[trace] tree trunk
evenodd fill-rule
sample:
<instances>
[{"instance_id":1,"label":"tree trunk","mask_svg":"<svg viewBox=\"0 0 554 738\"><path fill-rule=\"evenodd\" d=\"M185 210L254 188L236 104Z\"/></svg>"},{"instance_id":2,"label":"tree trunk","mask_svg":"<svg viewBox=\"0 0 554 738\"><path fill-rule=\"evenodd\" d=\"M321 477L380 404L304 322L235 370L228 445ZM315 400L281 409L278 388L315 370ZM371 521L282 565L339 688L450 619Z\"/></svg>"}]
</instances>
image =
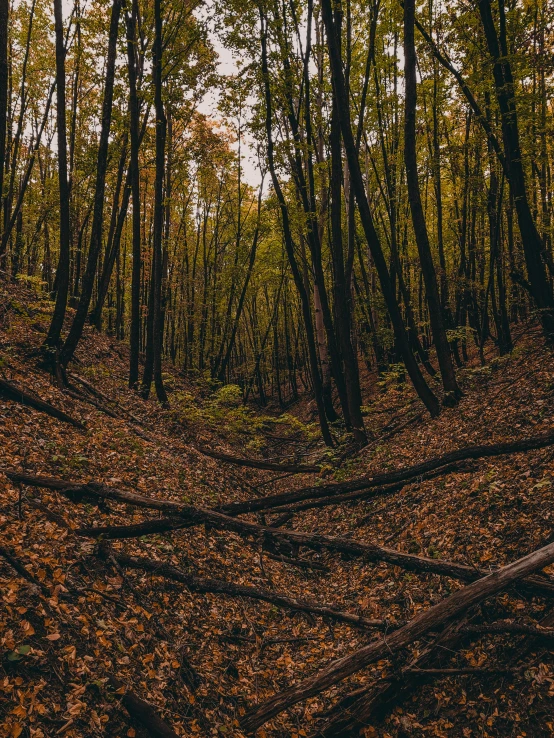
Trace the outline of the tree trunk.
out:
<instances>
[{"instance_id":1,"label":"tree trunk","mask_svg":"<svg viewBox=\"0 0 554 738\"><path fill-rule=\"evenodd\" d=\"M421 198L418 178L416 144L416 108L417 100L416 55L414 37L415 0L405 0L404 7L405 102L405 136L404 155L408 193L413 225L425 286L432 332L445 393L443 403L449 405L456 405L461 395L456 379L450 348L447 338L443 320L443 313Z\"/></svg>"},{"instance_id":2,"label":"tree trunk","mask_svg":"<svg viewBox=\"0 0 554 738\"><path fill-rule=\"evenodd\" d=\"M272 126L271 96L267 55L267 32L264 15L260 9L261 21L262 72L263 77L266 108L266 126L268 165L281 212L285 246L294 279L300 298L308 348L309 358L315 396L323 439L327 446L332 446L333 442L328 426L323 399L323 390L319 368L309 301L295 255L287 205L275 171L273 149Z\"/></svg>"},{"instance_id":3,"label":"tree trunk","mask_svg":"<svg viewBox=\"0 0 554 738\"><path fill-rule=\"evenodd\" d=\"M440 413L440 406L434 394L427 384L412 353L407 335L378 235L375 229L365 190L362 174L351 127L349 102L346 94L344 78L339 50L337 45L331 7L331 0L322 0L322 11L326 30L332 76L337 102L342 135L351 177L352 186L356 199L364 231L379 277L383 294L395 333L397 344L416 391L433 417Z\"/></svg>"},{"instance_id":4,"label":"tree trunk","mask_svg":"<svg viewBox=\"0 0 554 738\"><path fill-rule=\"evenodd\" d=\"M167 397L163 383L162 367L163 326L162 303L162 289L163 255L162 251L164 210L165 150L167 123L162 96L162 29L161 0L155 0L154 13L155 36L153 46L153 73L156 125L156 151L155 155L156 167L153 234L153 255L151 301L149 307L152 314L152 374L145 368L142 387L142 395L148 397L153 376L158 400L163 403L167 403Z\"/></svg>"},{"instance_id":5,"label":"tree trunk","mask_svg":"<svg viewBox=\"0 0 554 738\"><path fill-rule=\"evenodd\" d=\"M545 334L550 340L554 340L554 303L551 285L548 279L543 258L544 245L538 232L528 198L520 144L514 80L508 54L506 35L506 22L503 2L499 2L500 34L497 34L491 8L490 0L479 0L479 10L488 48L493 64L493 74L498 105L500 110L505 158L521 236L530 289L534 300L540 312L540 318Z\"/></svg>"},{"instance_id":6,"label":"tree trunk","mask_svg":"<svg viewBox=\"0 0 554 738\"><path fill-rule=\"evenodd\" d=\"M2 224L2 214L1 210L6 148L6 135L8 104L8 30L9 8L9 0L0 0L0 235L3 231Z\"/></svg>"},{"instance_id":7,"label":"tree trunk","mask_svg":"<svg viewBox=\"0 0 554 738\"><path fill-rule=\"evenodd\" d=\"M93 290L99 255L101 250L102 240L106 172L107 168L109 138L111 123L119 20L122 0L114 0L111 11L106 68L106 72L100 136L97 158L96 179L90 244L86 268L83 278L81 294L75 316L61 353L61 360L64 367L71 361L82 334L87 317Z\"/></svg>"},{"instance_id":8,"label":"tree trunk","mask_svg":"<svg viewBox=\"0 0 554 738\"><path fill-rule=\"evenodd\" d=\"M58 350L65 316L69 286L70 254L70 198L67 164L66 98L65 59L62 0L54 0L57 103L58 164L59 196L60 203L59 210L59 236L60 242L58 263L55 280L57 293L53 316L44 346L47 351L54 352ZM52 361L57 365L57 357Z\"/></svg>"},{"instance_id":9,"label":"tree trunk","mask_svg":"<svg viewBox=\"0 0 554 738\"><path fill-rule=\"evenodd\" d=\"M349 414L353 436L360 445L365 446L367 441L361 409L362 401L357 358L354 352L351 339L351 298L349 285L346 279L343 246L342 219L342 187L343 181L342 151L336 97L333 98L330 139L331 157L331 250L333 262L333 273L335 329L342 356Z\"/></svg>"}]
</instances>

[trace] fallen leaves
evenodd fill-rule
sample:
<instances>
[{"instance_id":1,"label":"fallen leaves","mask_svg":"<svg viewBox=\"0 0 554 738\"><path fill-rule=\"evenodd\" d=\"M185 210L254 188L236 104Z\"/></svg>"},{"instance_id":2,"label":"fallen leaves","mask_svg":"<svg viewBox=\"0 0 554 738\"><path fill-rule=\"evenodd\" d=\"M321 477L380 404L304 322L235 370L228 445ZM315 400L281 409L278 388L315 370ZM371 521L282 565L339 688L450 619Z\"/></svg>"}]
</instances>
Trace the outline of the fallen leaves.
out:
<instances>
[{"instance_id":1,"label":"fallen leaves","mask_svg":"<svg viewBox=\"0 0 554 738\"><path fill-rule=\"evenodd\" d=\"M239 735L238 720L248 706L366 642L366 636L347 627L327 624L261 604L179 591L155 577L121 573L98 562L94 542L85 542L27 502L34 498L72 526L104 522L106 513L97 507L72 505L54 493L22 488L21 520L17 505L20 489L0 478L0 531L21 556L29 572L52 592L48 600L1 564L0 648L3 656L0 689L9 709L1 716L0 735L19 737L25 729L34 738L58 735L75 738L103 733L135 737L135 730L117 704L122 691L110 692L106 680L113 673L156 706L180 735ZM251 497L253 485L269 481L268 473L231 469L192 452L181 436L173 433L173 420L153 403L145 403L125 388L126 365L112 353L106 336L88 336L81 350L79 370L147 423L158 440L153 444L131 435L124 420L110 419L58 391L24 356L10 358L19 382L31 373L33 387L54 404L87 419L87 437L31 410L0 403L0 436L7 465L70 478L99 479L150 495L208 505ZM547 450L529 456L484 461L472 472L412 485L384 502L307 512L295 517L293 526L320 533L356 535L403 550L483 564L504 563L542 541L551 532L552 457ZM201 529L134 542L135 552L166 559L205 576L268 586L267 578L291 596L336 602L369 618L386 618L392 627L447 595L457 584L435 576L408 574L396 567L317 556L331 565L327 574L300 571L264 557L262 570L257 549L250 550L239 537ZM404 429L389 442L361 454L347 469L348 476L408 464L476 441L510 439L514 427L531 414L543 430L552 427L551 402L539 403L554 375L550 356L545 354L542 371L510 388L510 397L487 401L496 384L493 376L486 390L477 380L458 410L447 410L439 419ZM492 735L533 733L541 700L554 697L554 678L549 657L534 678L518 680L504 702L484 684L453 678L442 680L438 689L422 686L416 701L385 723L366 728L365 736L396 738L405 716L414 735L475 735L474 726L483 724ZM265 729L265 736L303 734L313 706L305 714L293 713ZM489 640L465 649L463 662L475 666L493 664L500 646ZM488 606L526 616L543 612L541 602L521 602L508 593ZM344 686L347 691L389 675L392 665L385 660ZM140 521L143 513L114 505L110 518ZM399 403L393 387L377 399L389 415ZM273 485L276 492L302 485L302 479L287 479ZM202 679L195 692L186 673L191 664ZM502 371L520 373L525 353ZM336 691L316 704L319 711L341 696ZM301 640L262 647L263 642L293 637ZM191 426L190 435L203 432L203 444L210 441L209 432ZM477 704L494 704L481 720ZM219 637L226 632L243 637L233 642Z\"/></svg>"}]
</instances>

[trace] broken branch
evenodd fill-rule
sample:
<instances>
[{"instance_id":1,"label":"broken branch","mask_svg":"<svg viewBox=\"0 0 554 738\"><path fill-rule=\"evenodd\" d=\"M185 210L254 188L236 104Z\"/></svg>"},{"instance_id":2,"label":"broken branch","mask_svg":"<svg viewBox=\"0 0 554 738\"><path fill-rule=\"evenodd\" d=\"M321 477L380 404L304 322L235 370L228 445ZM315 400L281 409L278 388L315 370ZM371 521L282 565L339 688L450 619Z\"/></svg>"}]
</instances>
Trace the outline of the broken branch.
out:
<instances>
[{"instance_id":1,"label":"broken branch","mask_svg":"<svg viewBox=\"0 0 554 738\"><path fill-rule=\"evenodd\" d=\"M417 640L428 631L441 625L461 614L481 601L504 589L516 581L554 562L554 542L468 585L419 615L407 624L383 638L377 639L354 653L332 662L322 670L311 677L276 695L249 712L243 720L242 727L247 731L252 732L277 714L297 703L319 693L379 659L388 657Z\"/></svg>"}]
</instances>

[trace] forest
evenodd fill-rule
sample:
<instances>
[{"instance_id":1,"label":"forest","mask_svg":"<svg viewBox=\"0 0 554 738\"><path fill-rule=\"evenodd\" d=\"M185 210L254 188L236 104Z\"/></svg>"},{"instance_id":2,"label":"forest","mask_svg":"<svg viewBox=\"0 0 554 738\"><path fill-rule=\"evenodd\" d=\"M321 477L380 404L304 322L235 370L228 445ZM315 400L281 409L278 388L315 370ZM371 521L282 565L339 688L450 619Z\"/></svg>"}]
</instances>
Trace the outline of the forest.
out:
<instances>
[{"instance_id":1,"label":"forest","mask_svg":"<svg viewBox=\"0 0 554 738\"><path fill-rule=\"evenodd\" d=\"M10 738L245 736L271 737L546 736L554 735L554 532L552 528L554 469L554 4L549 0L54 0L0 0L0 736Z\"/></svg>"}]
</instances>

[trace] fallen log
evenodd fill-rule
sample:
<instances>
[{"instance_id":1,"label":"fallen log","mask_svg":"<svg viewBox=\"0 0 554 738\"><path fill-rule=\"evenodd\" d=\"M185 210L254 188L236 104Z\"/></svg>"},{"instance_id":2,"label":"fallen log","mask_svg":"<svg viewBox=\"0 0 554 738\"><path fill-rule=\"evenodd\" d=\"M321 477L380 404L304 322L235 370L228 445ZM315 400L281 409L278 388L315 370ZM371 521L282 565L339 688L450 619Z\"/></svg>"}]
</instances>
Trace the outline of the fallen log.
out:
<instances>
[{"instance_id":1,"label":"fallen log","mask_svg":"<svg viewBox=\"0 0 554 738\"><path fill-rule=\"evenodd\" d=\"M124 706L131 717L139 723L154 738L180 738L173 730L159 715L154 706L138 697L134 692L122 686L120 682L111 676L110 681L117 693L121 693L121 701Z\"/></svg>"},{"instance_id":2,"label":"fallen log","mask_svg":"<svg viewBox=\"0 0 554 738\"><path fill-rule=\"evenodd\" d=\"M462 633L467 634L483 635L490 634L504 634L506 633L518 635L527 635L534 636L538 638L554 639L554 628L544 627L538 624L504 622L500 621L495 623L476 625L469 625L463 629Z\"/></svg>"},{"instance_id":3,"label":"fallen log","mask_svg":"<svg viewBox=\"0 0 554 738\"><path fill-rule=\"evenodd\" d=\"M79 486L80 483L72 482L58 478L27 474L23 472L19 472L6 468L0 468L0 472L12 481L32 486L60 491Z\"/></svg>"},{"instance_id":4,"label":"fallen log","mask_svg":"<svg viewBox=\"0 0 554 738\"><path fill-rule=\"evenodd\" d=\"M310 613L362 628L383 628L385 624L384 620L367 619L352 613L343 612L333 607L290 597L270 590L244 585L240 585L222 580L210 579L189 574L171 565L165 563L143 558L132 557L124 554L117 554L114 551L113 556L121 567L142 570L164 578L182 583L191 591L197 593L210 593L227 595L233 597L243 597L268 602L277 606L297 611Z\"/></svg>"},{"instance_id":5,"label":"fallen log","mask_svg":"<svg viewBox=\"0 0 554 738\"><path fill-rule=\"evenodd\" d=\"M270 559L288 565L303 569L320 571L328 573L329 571L328 567L320 563L309 560L296 557L289 557L283 554L264 550L265 555Z\"/></svg>"},{"instance_id":6,"label":"fallen log","mask_svg":"<svg viewBox=\"0 0 554 738\"><path fill-rule=\"evenodd\" d=\"M386 485L409 481L445 466L456 462L486 458L534 450L554 445L554 432L506 443L469 446L445 454L414 465L389 472L378 473L357 478L346 482L304 487L299 490L277 494L244 502L232 503L221 507L222 511L231 515L254 512L288 505L306 500L357 492Z\"/></svg>"},{"instance_id":7,"label":"fallen log","mask_svg":"<svg viewBox=\"0 0 554 738\"><path fill-rule=\"evenodd\" d=\"M442 473L450 473L458 469L457 462L539 449L554 445L554 432L512 442L497 444L469 446L396 471L380 473L351 480L347 482L305 487L295 491L282 493L261 498L218 506L217 511L231 516L278 508L285 512L286 506L306 500L336 497L345 494L353 495L341 501L350 501L356 499L354 494L377 487L382 487L381 494L391 493L401 488L388 486L406 482L431 473L442 468ZM164 501L160 507L154 499L140 496L144 502L139 506L162 510L179 509L179 503ZM16 477L30 476L3 469L1 471L14 481L18 481ZM56 480L53 484L75 487L78 483ZM24 482L38 486L49 486L45 477L41 485L34 482ZM63 486L49 487L61 490ZM149 498L153 504L148 504ZM358 499L364 499L361 495Z\"/></svg>"},{"instance_id":8,"label":"fallen log","mask_svg":"<svg viewBox=\"0 0 554 738\"><path fill-rule=\"evenodd\" d=\"M112 404L115 406L131 420L135 423L142 426L143 424L139 419L117 401L102 392L93 385L76 374L71 374L70 378L75 380L81 384L88 392L96 397Z\"/></svg>"},{"instance_id":9,"label":"fallen log","mask_svg":"<svg viewBox=\"0 0 554 738\"><path fill-rule=\"evenodd\" d=\"M422 557L369 543L361 543L352 539L300 532L286 529L266 527L237 518L233 518L207 509L182 506L180 516L168 518L156 518L136 524L76 529L75 533L83 537L115 540L140 537L144 535L158 534L181 529L204 523L217 528L230 530L240 535L253 536L258 542L262 538L285 541L317 551L324 549L371 562L383 562L414 572L436 574L467 582L471 582L486 575L486 571L452 561ZM554 596L554 581L544 576L532 576L524 579L522 584L537 593L546 596Z\"/></svg>"},{"instance_id":10,"label":"fallen log","mask_svg":"<svg viewBox=\"0 0 554 738\"><path fill-rule=\"evenodd\" d=\"M0 545L0 556L5 559L16 572L23 578L37 588L45 597L49 598L52 596L48 587L33 576L17 558L7 547Z\"/></svg>"},{"instance_id":11,"label":"fallen log","mask_svg":"<svg viewBox=\"0 0 554 738\"><path fill-rule=\"evenodd\" d=\"M365 490L337 495L333 495L317 499L310 499L306 501L284 506L279 506L263 509L273 513L293 514L310 509L320 508L332 505L362 501L392 494L398 492L414 480L408 480ZM442 468L425 473L418 478L418 482L426 481L445 474L467 470L466 462L455 462ZM232 515L237 515L236 508L244 503L237 503L220 506L217 510Z\"/></svg>"},{"instance_id":12,"label":"fallen log","mask_svg":"<svg viewBox=\"0 0 554 738\"><path fill-rule=\"evenodd\" d=\"M482 635L490 633L508 633L532 636L527 641L526 647L515 657L509 659L508 666L514 663L519 655L525 655L533 641L537 639L549 639L554 637L554 612L550 612L538 625L510 623L498 623L479 625L468 624L466 618L446 628L438 640L431 644L405 669L400 674L392 675L369 687L362 687L336 704L326 716L334 715L315 733L314 738L344 738L358 736L363 728L376 720L383 719L391 709L400 705L423 682L408 677L423 673L429 664L434 663L443 655L452 653L453 649L463 635Z\"/></svg>"},{"instance_id":13,"label":"fallen log","mask_svg":"<svg viewBox=\"0 0 554 738\"><path fill-rule=\"evenodd\" d=\"M83 537L113 540L139 537L143 535L158 534L204 524L223 529L231 530L241 535L252 535L258 540L262 538L286 541L318 551L324 549L373 562L383 562L420 573L432 573L468 582L485 575L485 571L452 561L422 557L368 543L361 543L352 539L322 535L265 526L229 516L214 510L200 508L169 500L150 498L131 491L115 489L96 483L80 484L55 478L28 475L0 468L1 472L13 481L56 490L68 495L73 501L109 499L139 507L175 513L174 517L152 519L136 524L77 529L75 533ZM547 577L533 576L525 579L523 584L539 594L554 595L554 582Z\"/></svg>"},{"instance_id":14,"label":"fallen log","mask_svg":"<svg viewBox=\"0 0 554 738\"><path fill-rule=\"evenodd\" d=\"M87 430L83 423L36 396L21 389L11 382L0 378L0 393L9 399L37 410L82 430Z\"/></svg>"},{"instance_id":15,"label":"fallen log","mask_svg":"<svg viewBox=\"0 0 554 738\"><path fill-rule=\"evenodd\" d=\"M436 628L461 615L471 607L528 575L554 562L554 542L468 585L419 615L407 624L383 638L376 639L366 646L353 653L332 662L319 672L271 698L247 713L242 722L243 729L247 732L253 732L263 724L284 710L301 701L316 695L377 660L390 657L420 638L432 629Z\"/></svg>"},{"instance_id":16,"label":"fallen log","mask_svg":"<svg viewBox=\"0 0 554 738\"><path fill-rule=\"evenodd\" d=\"M90 404L101 412L114 419L119 420L130 425L130 430L138 436L151 443L155 443L155 440L138 427L136 427L137 422L132 415L131 418L119 415L104 404L96 399L90 394L85 395L74 386L68 384L65 388L65 392L75 399ZM116 402L113 403L116 407L121 408Z\"/></svg>"},{"instance_id":17,"label":"fallen log","mask_svg":"<svg viewBox=\"0 0 554 738\"><path fill-rule=\"evenodd\" d=\"M255 459L250 459L242 457L236 457L221 452L217 452L200 446L195 446L196 450L201 454L217 460L223 461L230 464L264 470L280 472L287 472L291 474L310 473L320 473L321 467L314 465L305 465L283 464L273 463Z\"/></svg>"}]
</instances>

